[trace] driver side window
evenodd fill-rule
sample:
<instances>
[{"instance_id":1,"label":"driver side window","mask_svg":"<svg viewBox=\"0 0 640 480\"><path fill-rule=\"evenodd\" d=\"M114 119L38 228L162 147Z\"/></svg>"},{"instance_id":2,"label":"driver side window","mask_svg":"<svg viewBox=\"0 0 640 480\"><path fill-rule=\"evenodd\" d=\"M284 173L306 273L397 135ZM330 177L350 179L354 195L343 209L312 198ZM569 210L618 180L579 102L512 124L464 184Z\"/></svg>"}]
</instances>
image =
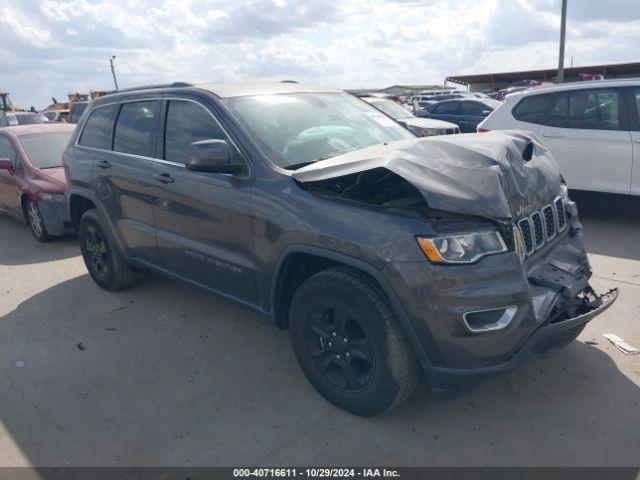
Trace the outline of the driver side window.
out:
<instances>
[{"instance_id":1,"label":"driver side window","mask_svg":"<svg viewBox=\"0 0 640 480\"><path fill-rule=\"evenodd\" d=\"M190 101L176 100L170 100L167 106L165 124L164 147L164 160L183 164L186 163L190 143L205 140L229 140L219 124L205 108L198 104Z\"/></svg>"}]
</instances>

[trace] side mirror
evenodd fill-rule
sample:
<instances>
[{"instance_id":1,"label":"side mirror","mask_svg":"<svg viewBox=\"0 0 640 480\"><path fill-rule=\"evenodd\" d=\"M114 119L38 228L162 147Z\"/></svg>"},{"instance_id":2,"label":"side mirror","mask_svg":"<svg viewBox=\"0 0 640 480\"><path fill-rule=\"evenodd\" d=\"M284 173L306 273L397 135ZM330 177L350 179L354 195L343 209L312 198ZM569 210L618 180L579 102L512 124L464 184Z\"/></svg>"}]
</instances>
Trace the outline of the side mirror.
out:
<instances>
[{"instance_id":1,"label":"side mirror","mask_svg":"<svg viewBox=\"0 0 640 480\"><path fill-rule=\"evenodd\" d=\"M13 163L7 158L4 158L0 159L0 170L4 170L13 171L14 169Z\"/></svg>"},{"instance_id":2,"label":"side mirror","mask_svg":"<svg viewBox=\"0 0 640 480\"><path fill-rule=\"evenodd\" d=\"M214 173L233 174L240 173L244 168L243 164L237 163L233 163L232 153L226 141L224 140L205 140L196 142L190 144L188 156L186 163L186 168L193 171Z\"/></svg>"},{"instance_id":3,"label":"side mirror","mask_svg":"<svg viewBox=\"0 0 640 480\"><path fill-rule=\"evenodd\" d=\"M484 117L486 117L492 113L491 110L484 110L481 115Z\"/></svg>"}]
</instances>

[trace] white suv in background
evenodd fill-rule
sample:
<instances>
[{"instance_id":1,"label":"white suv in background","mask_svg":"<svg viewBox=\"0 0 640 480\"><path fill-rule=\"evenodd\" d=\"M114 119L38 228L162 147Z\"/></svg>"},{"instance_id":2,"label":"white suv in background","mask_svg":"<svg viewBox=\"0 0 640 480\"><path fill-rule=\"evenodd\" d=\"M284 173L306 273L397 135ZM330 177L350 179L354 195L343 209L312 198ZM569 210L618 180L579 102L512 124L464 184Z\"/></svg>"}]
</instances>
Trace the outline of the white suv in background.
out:
<instances>
[{"instance_id":1,"label":"white suv in background","mask_svg":"<svg viewBox=\"0 0 640 480\"><path fill-rule=\"evenodd\" d=\"M629 79L574 83L513 93L507 96L504 103L478 125L477 131L522 129L536 132L555 157L570 189L640 195L640 79Z\"/></svg>"}]
</instances>

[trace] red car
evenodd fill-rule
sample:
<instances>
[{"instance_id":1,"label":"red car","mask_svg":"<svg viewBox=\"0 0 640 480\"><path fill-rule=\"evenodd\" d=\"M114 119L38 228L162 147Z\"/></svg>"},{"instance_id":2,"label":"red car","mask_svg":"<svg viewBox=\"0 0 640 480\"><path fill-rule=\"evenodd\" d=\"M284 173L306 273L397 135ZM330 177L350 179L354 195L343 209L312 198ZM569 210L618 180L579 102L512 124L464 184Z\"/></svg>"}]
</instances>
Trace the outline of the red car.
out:
<instances>
[{"instance_id":1,"label":"red car","mask_svg":"<svg viewBox=\"0 0 640 480\"><path fill-rule=\"evenodd\" d=\"M0 212L11 216L29 224L34 235L40 241L46 241L55 236L63 235L71 230L71 223L69 219L64 194L66 182L62 161L62 154L75 127L74 125L54 123L50 124L38 124L0 128Z\"/></svg>"}]
</instances>

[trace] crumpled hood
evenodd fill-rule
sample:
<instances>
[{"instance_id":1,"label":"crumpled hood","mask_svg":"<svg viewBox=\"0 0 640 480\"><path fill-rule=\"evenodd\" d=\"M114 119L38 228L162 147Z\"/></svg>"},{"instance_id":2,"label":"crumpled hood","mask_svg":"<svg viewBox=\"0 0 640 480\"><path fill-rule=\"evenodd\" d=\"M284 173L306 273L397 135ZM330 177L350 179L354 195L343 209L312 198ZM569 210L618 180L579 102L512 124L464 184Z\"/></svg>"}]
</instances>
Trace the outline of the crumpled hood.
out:
<instances>
[{"instance_id":1,"label":"crumpled hood","mask_svg":"<svg viewBox=\"0 0 640 480\"><path fill-rule=\"evenodd\" d=\"M452 212L494 218L520 218L528 215L561 194L561 183L559 169L554 159L535 134L521 131L500 131L478 134L466 134L413 139L372 146L309 165L292 173L293 178L301 183L325 180L377 168L385 168L405 179L417 188L431 208ZM530 142L533 146L533 155L530 161L524 161L523 153Z\"/></svg>"}]
</instances>

